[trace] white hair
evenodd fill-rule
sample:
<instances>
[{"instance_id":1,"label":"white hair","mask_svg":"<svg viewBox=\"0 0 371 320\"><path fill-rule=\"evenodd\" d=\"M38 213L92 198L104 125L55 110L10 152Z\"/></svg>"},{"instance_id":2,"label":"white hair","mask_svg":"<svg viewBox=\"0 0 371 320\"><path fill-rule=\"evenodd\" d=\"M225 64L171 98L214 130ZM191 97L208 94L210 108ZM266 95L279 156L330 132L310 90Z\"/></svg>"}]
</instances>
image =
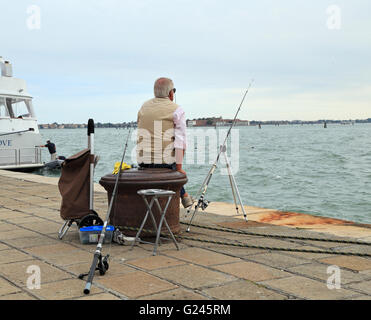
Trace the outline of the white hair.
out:
<instances>
[{"instance_id":1,"label":"white hair","mask_svg":"<svg viewBox=\"0 0 371 320\"><path fill-rule=\"evenodd\" d=\"M155 97L160 98L164 98L168 97L170 92L174 87L173 81L171 79L162 77L156 80L154 86L154 93Z\"/></svg>"}]
</instances>

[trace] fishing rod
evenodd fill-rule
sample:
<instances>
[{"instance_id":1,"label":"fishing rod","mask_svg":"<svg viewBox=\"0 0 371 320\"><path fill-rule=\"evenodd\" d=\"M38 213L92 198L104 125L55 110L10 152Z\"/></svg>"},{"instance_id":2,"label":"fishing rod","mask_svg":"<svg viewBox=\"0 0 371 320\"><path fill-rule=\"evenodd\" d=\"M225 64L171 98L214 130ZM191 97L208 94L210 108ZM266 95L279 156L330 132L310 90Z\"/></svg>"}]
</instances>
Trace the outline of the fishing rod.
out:
<instances>
[{"instance_id":1,"label":"fishing rod","mask_svg":"<svg viewBox=\"0 0 371 320\"><path fill-rule=\"evenodd\" d=\"M104 275L109 266L108 263L109 253L103 258L101 253L102 249L102 245L104 240L107 226L110 215L118 188L118 182L121 174L121 170L124 160L128 144L128 141L131 133L131 129L130 127L126 141L122 158L117 175L114 188L107 213L97 246L90 269L84 291L84 294L89 294L96 269L98 263L98 269L101 275ZM79 276L80 279L84 277L84 274Z\"/></svg>"},{"instance_id":2,"label":"fishing rod","mask_svg":"<svg viewBox=\"0 0 371 320\"><path fill-rule=\"evenodd\" d=\"M230 181L232 189L232 192L237 211L238 213L238 208L236 200L236 195L239 200L244 217L247 222L247 216L245 212L239 192L237 186L236 182L232 173L228 159L226 155L226 144L231 131L234 126L236 122L237 117L240 111L244 101L254 80L253 78L245 92L241 102L236 113L222 145L221 145L216 159L214 163L210 169L206 177L197 194L196 198L200 195L194 209L192 216L188 225L187 232L189 232L193 219L199 208L205 210L209 203L205 198L205 195L210 181L216 168L219 161L221 155L224 154L225 158ZM195 202L194 200L192 204L187 210L187 216L191 211Z\"/></svg>"}]
</instances>

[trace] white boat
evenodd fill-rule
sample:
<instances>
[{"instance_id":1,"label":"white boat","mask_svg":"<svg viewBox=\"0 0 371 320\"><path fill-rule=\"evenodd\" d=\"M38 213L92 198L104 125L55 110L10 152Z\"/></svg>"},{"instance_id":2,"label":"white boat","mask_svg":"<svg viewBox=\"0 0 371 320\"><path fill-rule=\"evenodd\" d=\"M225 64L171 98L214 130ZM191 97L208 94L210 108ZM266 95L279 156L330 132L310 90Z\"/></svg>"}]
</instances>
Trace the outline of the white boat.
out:
<instances>
[{"instance_id":1,"label":"white boat","mask_svg":"<svg viewBox=\"0 0 371 320\"><path fill-rule=\"evenodd\" d=\"M41 157L41 148L42 140L39 131L36 117L32 103L32 97L27 91L26 82L21 79L14 78L11 63L0 57L1 76L0 79L0 169L27 171L39 168L44 166Z\"/></svg>"}]
</instances>

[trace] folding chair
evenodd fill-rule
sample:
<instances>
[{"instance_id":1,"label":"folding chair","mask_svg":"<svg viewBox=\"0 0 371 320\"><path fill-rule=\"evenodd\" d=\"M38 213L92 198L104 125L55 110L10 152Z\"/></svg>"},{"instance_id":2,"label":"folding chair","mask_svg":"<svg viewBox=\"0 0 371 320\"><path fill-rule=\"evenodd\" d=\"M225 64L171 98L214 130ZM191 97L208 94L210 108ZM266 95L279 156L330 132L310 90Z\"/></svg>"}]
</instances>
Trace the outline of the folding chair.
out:
<instances>
[{"instance_id":1,"label":"folding chair","mask_svg":"<svg viewBox=\"0 0 371 320\"><path fill-rule=\"evenodd\" d=\"M156 240L154 246L153 255L156 255L158 245L160 240L161 230L163 223L164 223L177 249L179 250L178 244L166 220L165 216L169 205L172 198L175 194L175 192L170 190L154 189L144 189L137 192L143 199L146 205L147 209L145 216L132 244L131 250L137 242L144 242L139 237L148 218L150 216L153 224L156 231ZM158 227L156 221L153 214L152 209L154 202L156 204L160 213L160 219ZM158 199L161 198L168 198L164 209L162 209Z\"/></svg>"}]
</instances>

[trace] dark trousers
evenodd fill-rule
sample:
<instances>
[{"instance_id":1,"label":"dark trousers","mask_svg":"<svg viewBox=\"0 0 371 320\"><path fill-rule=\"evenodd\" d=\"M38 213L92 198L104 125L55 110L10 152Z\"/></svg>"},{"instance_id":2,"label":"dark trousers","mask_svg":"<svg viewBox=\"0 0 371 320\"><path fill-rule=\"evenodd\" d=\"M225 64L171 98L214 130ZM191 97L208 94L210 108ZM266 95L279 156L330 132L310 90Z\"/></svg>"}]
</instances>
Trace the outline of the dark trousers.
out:
<instances>
[{"instance_id":1,"label":"dark trousers","mask_svg":"<svg viewBox=\"0 0 371 320\"><path fill-rule=\"evenodd\" d=\"M139 167L144 168L165 168L170 169L176 171L176 163L170 164L152 164L154 163L148 164L141 163L140 162ZM186 192L183 186L180 191L180 196L183 197Z\"/></svg>"}]
</instances>

